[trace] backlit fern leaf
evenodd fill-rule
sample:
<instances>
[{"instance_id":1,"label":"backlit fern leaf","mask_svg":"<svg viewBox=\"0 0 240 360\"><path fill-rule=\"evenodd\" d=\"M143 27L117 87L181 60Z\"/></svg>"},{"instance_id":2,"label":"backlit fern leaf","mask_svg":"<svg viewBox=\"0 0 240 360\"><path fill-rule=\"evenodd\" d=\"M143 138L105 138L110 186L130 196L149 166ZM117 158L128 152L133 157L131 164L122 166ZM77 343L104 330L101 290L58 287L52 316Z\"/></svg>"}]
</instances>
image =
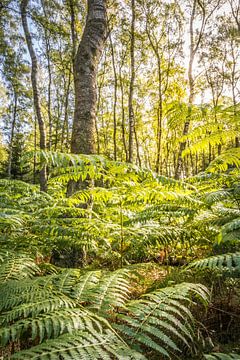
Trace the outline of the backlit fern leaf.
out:
<instances>
[{"instance_id":1,"label":"backlit fern leaf","mask_svg":"<svg viewBox=\"0 0 240 360\"><path fill-rule=\"evenodd\" d=\"M234 166L238 168L240 167L240 148L232 148L228 150L227 150L212 161L207 169L207 171L212 172L223 172L228 170L229 166Z\"/></svg>"}]
</instances>

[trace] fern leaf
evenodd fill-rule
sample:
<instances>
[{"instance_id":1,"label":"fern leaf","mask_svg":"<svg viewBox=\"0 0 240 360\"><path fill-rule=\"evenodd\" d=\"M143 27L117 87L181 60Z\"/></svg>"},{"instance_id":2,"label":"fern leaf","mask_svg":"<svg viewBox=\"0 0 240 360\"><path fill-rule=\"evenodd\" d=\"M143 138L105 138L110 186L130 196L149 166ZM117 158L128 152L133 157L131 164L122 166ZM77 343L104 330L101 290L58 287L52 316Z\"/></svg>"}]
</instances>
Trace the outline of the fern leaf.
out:
<instances>
[{"instance_id":1,"label":"fern leaf","mask_svg":"<svg viewBox=\"0 0 240 360\"><path fill-rule=\"evenodd\" d=\"M8 259L0 265L0 283L4 283L11 280L21 280L25 278L30 278L40 271L40 270L33 260L27 257L19 257L15 256L9 259Z\"/></svg>"},{"instance_id":2,"label":"fern leaf","mask_svg":"<svg viewBox=\"0 0 240 360\"><path fill-rule=\"evenodd\" d=\"M51 360L62 359L62 360L69 359L80 359L84 360L95 359L103 359L110 360L113 356L117 359L125 360L146 359L143 355L131 349L111 331L107 330L102 333L98 333L92 329L88 331L79 331L72 334L59 336L57 339L53 339L45 342L28 350L21 351L13 355L10 359L26 360L34 358L39 359L47 359Z\"/></svg>"},{"instance_id":3,"label":"fern leaf","mask_svg":"<svg viewBox=\"0 0 240 360\"><path fill-rule=\"evenodd\" d=\"M87 273L81 276L76 285L74 289L73 298L74 298L81 302L85 302L89 301L89 290L93 289L99 281L100 275L101 275L101 271L88 271Z\"/></svg>"},{"instance_id":4,"label":"fern leaf","mask_svg":"<svg viewBox=\"0 0 240 360\"><path fill-rule=\"evenodd\" d=\"M74 302L65 296L61 294L57 295L52 294L49 292L47 298L44 294L44 298L34 299L35 301L29 303L23 304L25 303L19 305L8 311L1 314L0 319L0 324L3 325L22 318L26 318L30 316L34 317L41 313L52 311L62 308L72 308L76 306Z\"/></svg>"},{"instance_id":5,"label":"fern leaf","mask_svg":"<svg viewBox=\"0 0 240 360\"><path fill-rule=\"evenodd\" d=\"M91 304L91 308L96 310L100 313L104 313L105 315L115 307L119 307L123 305L128 299L130 291L130 287L129 278L130 274L128 269L120 269L104 276L94 288L88 292L89 294L88 300Z\"/></svg>"},{"instance_id":6,"label":"fern leaf","mask_svg":"<svg viewBox=\"0 0 240 360\"><path fill-rule=\"evenodd\" d=\"M240 359L240 355L236 354L232 354L216 353L211 353L213 354L205 355L204 354L204 358L208 360L230 360L234 359L238 360Z\"/></svg>"},{"instance_id":7,"label":"fern leaf","mask_svg":"<svg viewBox=\"0 0 240 360\"><path fill-rule=\"evenodd\" d=\"M115 325L115 328L132 339L130 343L136 342L156 351L162 355L170 357L171 352L180 351L176 341L177 339L187 344L191 341L193 332L192 322L193 320L189 307L192 302L192 296L197 296L197 298L204 302L208 302L208 291L202 284L190 284L184 283L175 286L157 290L155 292L144 295L141 299L128 302L125 306L123 310L127 314L118 314L117 318L123 323Z\"/></svg>"},{"instance_id":8,"label":"fern leaf","mask_svg":"<svg viewBox=\"0 0 240 360\"><path fill-rule=\"evenodd\" d=\"M225 272L230 274L231 276L236 275L234 276L239 276L240 272L240 253L236 252L236 253L223 254L214 256L207 258L195 261L191 264L189 265L190 269L191 267L200 268L205 268L218 269Z\"/></svg>"},{"instance_id":9,"label":"fern leaf","mask_svg":"<svg viewBox=\"0 0 240 360\"><path fill-rule=\"evenodd\" d=\"M0 330L0 342L3 347L9 342L12 341L20 340L23 335L26 331L31 335L31 339L34 340L38 338L40 342L47 338L55 338L64 333L72 333L77 330L88 330L89 328L93 328L102 334L102 324L106 325L106 321L104 318L101 322L101 318L94 316L94 314L84 309L60 309L49 313L41 314L33 318L22 319L9 326L3 327Z\"/></svg>"}]
</instances>

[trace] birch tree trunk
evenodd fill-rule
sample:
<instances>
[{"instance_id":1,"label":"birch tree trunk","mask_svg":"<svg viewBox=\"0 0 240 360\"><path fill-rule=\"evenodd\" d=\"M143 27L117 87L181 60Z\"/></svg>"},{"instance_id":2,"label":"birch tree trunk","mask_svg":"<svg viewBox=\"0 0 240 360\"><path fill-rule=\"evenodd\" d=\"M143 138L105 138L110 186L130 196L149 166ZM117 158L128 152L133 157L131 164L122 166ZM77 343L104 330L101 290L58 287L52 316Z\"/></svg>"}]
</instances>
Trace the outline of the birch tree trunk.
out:
<instances>
[{"instance_id":1,"label":"birch tree trunk","mask_svg":"<svg viewBox=\"0 0 240 360\"><path fill-rule=\"evenodd\" d=\"M96 113L97 91L96 78L97 80L97 69L99 61L104 45L107 29L106 4L106 0L88 0L88 10L85 28L75 57L74 76L75 98L75 106L71 144L71 152L74 153L93 154L96 152L95 135L95 121Z\"/></svg>"}]
</instances>

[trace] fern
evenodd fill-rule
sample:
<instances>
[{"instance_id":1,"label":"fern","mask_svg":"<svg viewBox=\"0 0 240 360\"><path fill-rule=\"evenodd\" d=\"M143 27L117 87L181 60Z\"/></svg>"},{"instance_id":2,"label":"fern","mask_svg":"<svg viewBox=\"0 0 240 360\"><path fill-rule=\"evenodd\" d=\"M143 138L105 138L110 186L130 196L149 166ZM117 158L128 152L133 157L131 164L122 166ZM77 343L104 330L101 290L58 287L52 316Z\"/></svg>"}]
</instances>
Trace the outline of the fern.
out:
<instances>
[{"instance_id":1,"label":"fern","mask_svg":"<svg viewBox=\"0 0 240 360\"><path fill-rule=\"evenodd\" d=\"M234 166L238 168L240 167L240 148L231 148L220 155L214 160L211 163L207 169L207 171L212 172L222 172L227 171L230 166Z\"/></svg>"},{"instance_id":2,"label":"fern","mask_svg":"<svg viewBox=\"0 0 240 360\"><path fill-rule=\"evenodd\" d=\"M60 336L56 339L45 342L28 350L22 351L15 354L11 357L12 359L25 360L34 358L41 359L81 359L85 360L94 359L111 359L114 355L114 358L123 360L124 359L145 359L145 357L127 346L127 345L116 336L114 332L106 330L100 333L92 329L87 330L89 331L79 331L70 335L69 334Z\"/></svg>"},{"instance_id":3,"label":"fern","mask_svg":"<svg viewBox=\"0 0 240 360\"><path fill-rule=\"evenodd\" d=\"M231 275L232 276L239 276L240 274L240 253L231 253L233 254L228 254L218 255L207 258L200 260L198 260L189 265L189 267L201 268L205 268L218 269L227 273Z\"/></svg>"},{"instance_id":4,"label":"fern","mask_svg":"<svg viewBox=\"0 0 240 360\"><path fill-rule=\"evenodd\" d=\"M0 267L0 284L6 282L10 280L20 280L26 278L28 278L34 276L37 272L41 271L31 258L24 256L16 256L16 255L8 259L7 257L5 261L3 261Z\"/></svg>"},{"instance_id":5,"label":"fern","mask_svg":"<svg viewBox=\"0 0 240 360\"><path fill-rule=\"evenodd\" d=\"M43 298L36 297L32 302L28 303L24 303L13 308L13 309L3 313L0 316L0 324L3 325L22 318L26 318L30 316L34 317L41 313L46 312L52 311L63 308L72 308L76 306L74 302L68 298L61 294L57 295L58 294L52 294L49 292L47 297L45 293Z\"/></svg>"},{"instance_id":6,"label":"fern","mask_svg":"<svg viewBox=\"0 0 240 360\"><path fill-rule=\"evenodd\" d=\"M89 293L91 289L95 288L96 284L98 284L101 275L101 271L89 271L81 277L74 287L73 298L74 298L81 302L85 302L89 301Z\"/></svg>"},{"instance_id":7,"label":"fern","mask_svg":"<svg viewBox=\"0 0 240 360\"><path fill-rule=\"evenodd\" d=\"M170 357L171 353L180 350L177 343L179 341L188 344L192 341L193 335L193 318L189 309L189 305L192 304L191 296L197 296L202 302L208 302L208 293L206 288L199 284L183 284L185 283L159 290L145 295L139 300L130 301L123 309L124 314L119 314L117 317L123 324L116 324L115 328L129 338L129 343L133 345L138 343L151 349L164 356Z\"/></svg>"},{"instance_id":8,"label":"fern","mask_svg":"<svg viewBox=\"0 0 240 360\"><path fill-rule=\"evenodd\" d=\"M9 342L19 340L27 333L31 338L31 340L38 339L41 343L44 339L55 338L64 333L72 333L77 330L83 330L87 331L89 328L93 328L102 333L102 325L106 326L106 321L98 317L84 309L66 309L59 309L54 311L41 314L33 318L22 319L9 326L2 327L0 330L0 338L2 346L4 346Z\"/></svg>"},{"instance_id":9,"label":"fern","mask_svg":"<svg viewBox=\"0 0 240 360\"><path fill-rule=\"evenodd\" d=\"M130 278L129 270L125 269L120 269L102 277L97 285L88 290L88 301L91 303L90 308L93 309L101 314L105 314L107 317L108 312L112 311L114 307L118 307L122 306L128 299L130 292L130 287L129 276Z\"/></svg>"},{"instance_id":10,"label":"fern","mask_svg":"<svg viewBox=\"0 0 240 360\"><path fill-rule=\"evenodd\" d=\"M213 354L205 355L204 354L204 358L208 360L230 360L234 359L238 360L240 359L240 355L236 354L232 354L216 353L211 353Z\"/></svg>"}]
</instances>

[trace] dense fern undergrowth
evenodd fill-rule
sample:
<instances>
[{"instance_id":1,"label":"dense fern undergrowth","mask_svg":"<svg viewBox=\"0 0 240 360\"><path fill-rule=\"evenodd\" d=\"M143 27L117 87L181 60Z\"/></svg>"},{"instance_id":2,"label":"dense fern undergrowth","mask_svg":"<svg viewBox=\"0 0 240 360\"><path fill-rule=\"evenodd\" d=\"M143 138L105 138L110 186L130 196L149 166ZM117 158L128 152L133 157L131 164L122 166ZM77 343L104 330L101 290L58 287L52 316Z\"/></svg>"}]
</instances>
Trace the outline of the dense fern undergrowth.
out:
<instances>
[{"instance_id":1,"label":"dense fern undergrowth","mask_svg":"<svg viewBox=\"0 0 240 360\"><path fill-rule=\"evenodd\" d=\"M107 160L99 156L89 156L42 152L38 154L40 167L45 162L49 169L48 193L40 192L38 186L15 180L0 180L0 353L3 359L223 359L240 359L240 331L239 327L240 311L240 186L239 157L222 157L215 160L205 173L180 181L158 176L149 170ZM78 189L69 196L70 185Z\"/></svg>"}]
</instances>

